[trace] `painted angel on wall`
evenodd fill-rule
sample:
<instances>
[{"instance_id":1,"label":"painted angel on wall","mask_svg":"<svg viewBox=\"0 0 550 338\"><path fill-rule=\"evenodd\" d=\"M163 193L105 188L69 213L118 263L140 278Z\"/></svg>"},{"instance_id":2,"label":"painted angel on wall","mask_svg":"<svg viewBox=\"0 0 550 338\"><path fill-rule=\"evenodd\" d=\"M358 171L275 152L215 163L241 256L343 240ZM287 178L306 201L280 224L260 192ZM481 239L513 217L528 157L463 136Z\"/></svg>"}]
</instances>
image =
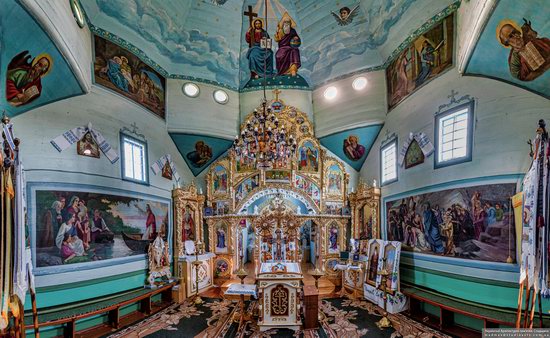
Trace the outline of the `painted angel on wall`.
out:
<instances>
[{"instance_id":1,"label":"painted angel on wall","mask_svg":"<svg viewBox=\"0 0 550 338\"><path fill-rule=\"evenodd\" d=\"M339 26L344 26L349 24L352 23L353 19L357 14L357 9L358 9L360 5L358 4L359 5L355 6L351 11L350 8L345 6L341 8L340 7L339 14L338 14L333 11L331 11L331 13L337 22Z\"/></svg>"}]
</instances>

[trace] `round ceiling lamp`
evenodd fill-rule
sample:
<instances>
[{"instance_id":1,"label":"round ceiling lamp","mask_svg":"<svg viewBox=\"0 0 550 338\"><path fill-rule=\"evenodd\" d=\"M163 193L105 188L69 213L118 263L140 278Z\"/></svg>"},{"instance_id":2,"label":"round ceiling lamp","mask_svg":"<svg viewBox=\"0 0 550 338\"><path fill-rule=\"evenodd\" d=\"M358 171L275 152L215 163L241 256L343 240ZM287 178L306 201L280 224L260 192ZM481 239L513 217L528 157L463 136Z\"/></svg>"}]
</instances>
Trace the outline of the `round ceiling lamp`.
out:
<instances>
[{"instance_id":1,"label":"round ceiling lamp","mask_svg":"<svg viewBox=\"0 0 550 338\"><path fill-rule=\"evenodd\" d=\"M224 91L219 89L214 91L213 96L215 101L220 104L225 104L227 103L229 99L228 94Z\"/></svg>"},{"instance_id":2,"label":"round ceiling lamp","mask_svg":"<svg viewBox=\"0 0 550 338\"><path fill-rule=\"evenodd\" d=\"M197 97L199 95L200 91L199 87L196 84L192 83L185 83L183 86L183 91L186 96L193 98Z\"/></svg>"},{"instance_id":3,"label":"round ceiling lamp","mask_svg":"<svg viewBox=\"0 0 550 338\"><path fill-rule=\"evenodd\" d=\"M358 77L353 81L352 85L353 89L357 90L357 91L365 89L368 83L368 80L364 77Z\"/></svg>"},{"instance_id":4,"label":"round ceiling lamp","mask_svg":"<svg viewBox=\"0 0 550 338\"><path fill-rule=\"evenodd\" d=\"M332 86L329 87L325 89L324 94L325 99L330 100L331 100L335 99L338 93L338 91L336 87Z\"/></svg>"},{"instance_id":5,"label":"round ceiling lamp","mask_svg":"<svg viewBox=\"0 0 550 338\"><path fill-rule=\"evenodd\" d=\"M71 0L70 5L71 5L71 9L76 22L80 28L83 28L85 24L85 20L83 12L78 1L79 0Z\"/></svg>"}]
</instances>

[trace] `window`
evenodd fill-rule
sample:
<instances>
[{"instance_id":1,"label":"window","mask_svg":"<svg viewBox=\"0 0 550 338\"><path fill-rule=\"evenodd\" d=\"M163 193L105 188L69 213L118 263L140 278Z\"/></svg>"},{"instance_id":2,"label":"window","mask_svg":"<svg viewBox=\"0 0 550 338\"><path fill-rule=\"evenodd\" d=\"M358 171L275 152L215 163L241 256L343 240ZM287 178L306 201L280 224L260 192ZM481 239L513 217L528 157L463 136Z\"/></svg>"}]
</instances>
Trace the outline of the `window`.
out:
<instances>
[{"instance_id":1,"label":"window","mask_svg":"<svg viewBox=\"0 0 550 338\"><path fill-rule=\"evenodd\" d=\"M472 139L473 111L474 101L461 105L435 116L435 131L436 145L435 168L438 168L465 162L470 161L472 157Z\"/></svg>"},{"instance_id":2,"label":"window","mask_svg":"<svg viewBox=\"0 0 550 338\"><path fill-rule=\"evenodd\" d=\"M394 139L385 144L381 149L381 185L385 185L397 181L397 138Z\"/></svg>"},{"instance_id":3,"label":"window","mask_svg":"<svg viewBox=\"0 0 550 338\"><path fill-rule=\"evenodd\" d=\"M148 170L147 149L147 145L145 141L141 141L125 134L121 133L121 137L122 169L122 179L139 183L148 184Z\"/></svg>"}]
</instances>

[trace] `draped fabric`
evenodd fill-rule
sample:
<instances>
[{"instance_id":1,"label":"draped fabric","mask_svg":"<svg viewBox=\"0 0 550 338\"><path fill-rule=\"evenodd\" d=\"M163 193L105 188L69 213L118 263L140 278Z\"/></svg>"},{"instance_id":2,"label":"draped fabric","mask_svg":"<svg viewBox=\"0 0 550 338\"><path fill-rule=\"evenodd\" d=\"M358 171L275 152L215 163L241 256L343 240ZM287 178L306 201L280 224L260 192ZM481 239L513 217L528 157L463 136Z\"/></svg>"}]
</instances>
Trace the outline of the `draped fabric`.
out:
<instances>
[{"instance_id":1,"label":"draped fabric","mask_svg":"<svg viewBox=\"0 0 550 338\"><path fill-rule=\"evenodd\" d=\"M181 178L177 172L174 164L172 160L171 159L171 155L169 154L165 154L154 163L151 166L152 172L156 175L160 172L161 172L167 161L168 161L169 164L172 171L173 176L174 180L178 183L180 182Z\"/></svg>"},{"instance_id":2,"label":"draped fabric","mask_svg":"<svg viewBox=\"0 0 550 338\"><path fill-rule=\"evenodd\" d=\"M405 156L408 149L412 141L416 140L423 153L425 157L429 157L434 151L434 148L432 143L426 134L422 132L413 134L414 133L409 133L409 138L404 142L399 154L398 163L399 166L403 166Z\"/></svg>"},{"instance_id":3,"label":"draped fabric","mask_svg":"<svg viewBox=\"0 0 550 338\"><path fill-rule=\"evenodd\" d=\"M73 144L79 141L89 132L90 132L94 140L98 145L100 149L110 161L111 163L115 163L119 158L118 154L116 152L105 139L102 134L98 131L92 128L92 124L88 122L88 125L83 127L77 127L67 131L61 135L58 136L49 142L60 152L61 152L69 147Z\"/></svg>"},{"instance_id":4,"label":"draped fabric","mask_svg":"<svg viewBox=\"0 0 550 338\"><path fill-rule=\"evenodd\" d=\"M548 137L543 129L539 129L536 137L534 141L534 152L533 161L523 181L523 202L521 244L520 283L527 281L527 288L534 287L535 292L541 291L542 297L550 298L548 259L548 247L549 243L548 224L550 193L548 188L549 143Z\"/></svg>"}]
</instances>

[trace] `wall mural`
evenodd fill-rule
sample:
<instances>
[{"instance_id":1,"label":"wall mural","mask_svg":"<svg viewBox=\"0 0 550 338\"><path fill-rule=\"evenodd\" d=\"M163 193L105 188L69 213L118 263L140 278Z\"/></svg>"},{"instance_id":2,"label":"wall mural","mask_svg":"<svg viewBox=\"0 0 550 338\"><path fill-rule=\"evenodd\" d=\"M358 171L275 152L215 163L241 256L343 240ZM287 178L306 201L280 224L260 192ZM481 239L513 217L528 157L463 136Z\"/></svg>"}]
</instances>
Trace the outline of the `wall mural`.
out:
<instances>
[{"instance_id":1,"label":"wall mural","mask_svg":"<svg viewBox=\"0 0 550 338\"><path fill-rule=\"evenodd\" d=\"M270 0L267 10L268 23L256 20L264 18L264 0L241 0L237 1L215 0L195 0L191 1L163 0L140 1L136 0L91 0L81 3L91 23L90 28L94 33L113 40L138 54L163 75L237 89L254 90L263 83L263 79L255 77L263 72L263 55L266 54L268 73L275 75L267 78L267 85L288 88L300 88L317 87L340 76L368 69L383 69L384 60L379 50L394 50L400 38L389 38L398 32L408 32L430 20L425 6L415 6L416 0L344 0L337 2L310 0ZM431 13L442 11L434 16L440 18L459 8L456 0L429 0ZM271 46L262 45L262 38L269 35L272 40ZM290 19L284 29L285 15ZM243 24L226 24L230 22Z\"/></svg>"},{"instance_id":2,"label":"wall mural","mask_svg":"<svg viewBox=\"0 0 550 338\"><path fill-rule=\"evenodd\" d=\"M298 166L298 170L300 171L317 172L319 169L319 161L318 163L319 155L319 151L315 145L310 141L308 140L303 142L297 150L297 153L299 157Z\"/></svg>"},{"instance_id":3,"label":"wall mural","mask_svg":"<svg viewBox=\"0 0 550 338\"><path fill-rule=\"evenodd\" d=\"M356 170L359 171L366 159L367 155L382 127L381 123L370 126L352 129L320 138L321 144Z\"/></svg>"},{"instance_id":4,"label":"wall mural","mask_svg":"<svg viewBox=\"0 0 550 338\"><path fill-rule=\"evenodd\" d=\"M213 190L213 194L226 194L228 191L228 175L227 171L225 167L221 165L219 165L214 168L213 187L212 185Z\"/></svg>"},{"instance_id":5,"label":"wall mural","mask_svg":"<svg viewBox=\"0 0 550 338\"><path fill-rule=\"evenodd\" d=\"M245 1L243 7L243 20L244 42L241 46L241 54L243 58L241 62L241 74L247 74L243 69L248 69L248 78L240 76L245 88L261 87L264 83L264 74L268 85L276 85L285 87L308 87L306 80L299 74L302 64L300 50L302 40L298 32L299 28L294 14L288 12L292 11L293 4L284 4L284 1L272 0L275 6L268 6L268 21L266 26L264 11L264 4L263 0ZM254 5L247 6L248 2ZM269 32L265 31L267 25Z\"/></svg>"},{"instance_id":6,"label":"wall mural","mask_svg":"<svg viewBox=\"0 0 550 338\"><path fill-rule=\"evenodd\" d=\"M260 179L260 175L256 173L256 175L247 178L235 188L235 203L237 204L247 197L250 192L259 186Z\"/></svg>"},{"instance_id":7,"label":"wall mural","mask_svg":"<svg viewBox=\"0 0 550 338\"><path fill-rule=\"evenodd\" d=\"M306 178L300 175L294 175L296 176L296 177L295 187L305 192L319 207L321 195L319 186Z\"/></svg>"},{"instance_id":8,"label":"wall mural","mask_svg":"<svg viewBox=\"0 0 550 338\"><path fill-rule=\"evenodd\" d=\"M333 164L328 168L327 181L327 193L330 195L339 195L343 194L344 182L344 174L342 170L338 164Z\"/></svg>"},{"instance_id":9,"label":"wall mural","mask_svg":"<svg viewBox=\"0 0 550 338\"><path fill-rule=\"evenodd\" d=\"M541 0L522 2L507 0L501 0L496 7L478 41L466 68L466 74L481 75L511 83L550 98L550 72L546 71L550 68L550 28L546 22L550 13L546 2Z\"/></svg>"},{"instance_id":10,"label":"wall mural","mask_svg":"<svg viewBox=\"0 0 550 338\"><path fill-rule=\"evenodd\" d=\"M8 115L13 116L45 104L84 93L68 65L53 43L32 17L16 2L3 3L3 11L10 14L3 17L1 41L0 58L2 60L0 72L0 83L5 86L6 97L0 104L0 109L5 109Z\"/></svg>"},{"instance_id":11,"label":"wall mural","mask_svg":"<svg viewBox=\"0 0 550 338\"><path fill-rule=\"evenodd\" d=\"M129 51L103 38L96 35L94 38L94 45L95 55L94 68L95 82L116 92L128 98L164 119L165 117L165 97L166 79L156 71Z\"/></svg>"},{"instance_id":12,"label":"wall mural","mask_svg":"<svg viewBox=\"0 0 550 338\"><path fill-rule=\"evenodd\" d=\"M168 73L192 80L198 78L210 84L228 86L234 89L239 87L237 70L239 67L238 52L229 46L238 46L241 27L237 25L228 25L227 22L241 22L242 1L225 1L222 7L208 1L151 0L153 1L125 0L112 1L106 0L82 1L82 5L92 24L90 28L97 34L111 38L115 38L130 50L138 49L143 60L148 56L156 61L150 63L163 68ZM185 75L181 75L183 69L185 69Z\"/></svg>"},{"instance_id":13,"label":"wall mural","mask_svg":"<svg viewBox=\"0 0 550 338\"><path fill-rule=\"evenodd\" d=\"M196 176L209 166L210 164L231 147L232 141L214 137L190 134L176 133L169 133L177 148L187 164L192 173Z\"/></svg>"},{"instance_id":14,"label":"wall mural","mask_svg":"<svg viewBox=\"0 0 550 338\"><path fill-rule=\"evenodd\" d=\"M509 236L515 236L514 228L513 210L509 209L510 197L515 194L516 183L473 186L465 188L457 188L416 195L386 202L386 219L387 239L401 242L403 250L424 253L469 259L498 262L505 262L509 254L515 258L515 239L509 240Z\"/></svg>"},{"instance_id":15,"label":"wall mural","mask_svg":"<svg viewBox=\"0 0 550 338\"><path fill-rule=\"evenodd\" d=\"M33 194L34 205L30 208L35 212L34 227L35 263L37 267L44 267L77 263L85 263L145 254L146 246L159 234L167 239L171 231L169 217L170 206L168 202L163 202L135 197L83 191L73 189L63 190L39 188Z\"/></svg>"},{"instance_id":16,"label":"wall mural","mask_svg":"<svg viewBox=\"0 0 550 338\"><path fill-rule=\"evenodd\" d=\"M453 65L454 46L454 15L451 14L414 40L397 56L393 60L386 69L388 109L392 109L399 103L423 85L439 75Z\"/></svg>"}]
</instances>

